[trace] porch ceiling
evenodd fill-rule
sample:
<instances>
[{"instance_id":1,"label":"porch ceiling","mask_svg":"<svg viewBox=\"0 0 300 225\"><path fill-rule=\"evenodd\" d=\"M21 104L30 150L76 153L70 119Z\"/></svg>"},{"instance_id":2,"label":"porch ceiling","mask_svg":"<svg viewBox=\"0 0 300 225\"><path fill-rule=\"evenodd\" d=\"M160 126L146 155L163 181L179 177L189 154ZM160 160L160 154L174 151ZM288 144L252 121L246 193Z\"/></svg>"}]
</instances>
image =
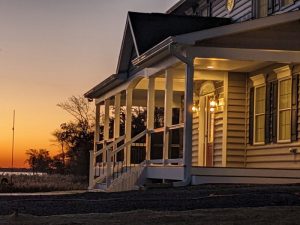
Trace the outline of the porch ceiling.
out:
<instances>
[{"instance_id":1,"label":"porch ceiling","mask_svg":"<svg viewBox=\"0 0 300 225\"><path fill-rule=\"evenodd\" d=\"M195 70L197 76L197 71L201 73L201 72L204 73L206 71L216 72L218 71L239 72L251 72L267 66L273 64L273 62L268 62L250 61L234 60L218 58L196 58L194 62ZM185 67L184 63L179 65L175 67L179 74L180 72L184 74Z\"/></svg>"},{"instance_id":2,"label":"porch ceiling","mask_svg":"<svg viewBox=\"0 0 300 225\"><path fill-rule=\"evenodd\" d=\"M239 72L250 72L272 64L272 62L268 62L248 61L234 60L224 59L204 58L196 58L194 62L196 71L197 70L216 70L220 71Z\"/></svg>"}]
</instances>

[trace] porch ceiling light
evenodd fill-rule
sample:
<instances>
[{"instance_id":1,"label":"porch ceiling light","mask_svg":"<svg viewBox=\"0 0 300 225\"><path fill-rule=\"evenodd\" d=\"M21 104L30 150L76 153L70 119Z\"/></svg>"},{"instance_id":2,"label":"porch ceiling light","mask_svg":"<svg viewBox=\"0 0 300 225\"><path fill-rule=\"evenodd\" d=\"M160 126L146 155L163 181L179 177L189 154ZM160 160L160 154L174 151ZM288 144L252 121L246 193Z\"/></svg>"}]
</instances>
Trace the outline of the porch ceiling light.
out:
<instances>
[{"instance_id":1,"label":"porch ceiling light","mask_svg":"<svg viewBox=\"0 0 300 225\"><path fill-rule=\"evenodd\" d=\"M214 69L214 66L208 66L205 68L210 69Z\"/></svg>"}]
</instances>

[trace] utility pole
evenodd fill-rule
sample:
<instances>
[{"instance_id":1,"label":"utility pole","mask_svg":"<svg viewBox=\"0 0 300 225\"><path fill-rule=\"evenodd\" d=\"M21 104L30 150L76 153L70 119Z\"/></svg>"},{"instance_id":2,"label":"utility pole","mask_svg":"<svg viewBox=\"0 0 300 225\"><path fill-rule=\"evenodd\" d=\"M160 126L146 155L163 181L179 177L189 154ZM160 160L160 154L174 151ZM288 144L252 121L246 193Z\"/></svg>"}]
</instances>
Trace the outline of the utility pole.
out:
<instances>
[{"instance_id":1,"label":"utility pole","mask_svg":"<svg viewBox=\"0 0 300 225\"><path fill-rule=\"evenodd\" d=\"M15 134L15 109L13 112L13 119L12 134L12 144L11 159L11 172L13 172L14 168L14 142L15 136L14 138ZM12 182L12 174L11 176L11 184Z\"/></svg>"}]
</instances>

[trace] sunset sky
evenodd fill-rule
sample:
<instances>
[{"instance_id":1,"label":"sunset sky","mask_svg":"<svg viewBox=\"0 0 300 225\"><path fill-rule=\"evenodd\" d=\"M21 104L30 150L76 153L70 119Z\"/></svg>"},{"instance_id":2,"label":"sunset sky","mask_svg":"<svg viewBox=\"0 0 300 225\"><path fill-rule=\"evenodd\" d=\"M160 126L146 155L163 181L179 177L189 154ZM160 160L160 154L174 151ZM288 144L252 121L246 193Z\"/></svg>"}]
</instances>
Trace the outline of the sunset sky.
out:
<instances>
[{"instance_id":1,"label":"sunset sky","mask_svg":"<svg viewBox=\"0 0 300 225\"><path fill-rule=\"evenodd\" d=\"M31 148L46 148L54 154L59 149L52 140L51 133L62 123L70 120L70 116L55 105L73 95L81 95L115 71L126 19L127 11L154 12L164 12L177 0L0 0L0 119L0 167L9 167L11 162L12 122L13 109L16 109L15 143L15 167L24 167L25 151Z\"/></svg>"}]
</instances>

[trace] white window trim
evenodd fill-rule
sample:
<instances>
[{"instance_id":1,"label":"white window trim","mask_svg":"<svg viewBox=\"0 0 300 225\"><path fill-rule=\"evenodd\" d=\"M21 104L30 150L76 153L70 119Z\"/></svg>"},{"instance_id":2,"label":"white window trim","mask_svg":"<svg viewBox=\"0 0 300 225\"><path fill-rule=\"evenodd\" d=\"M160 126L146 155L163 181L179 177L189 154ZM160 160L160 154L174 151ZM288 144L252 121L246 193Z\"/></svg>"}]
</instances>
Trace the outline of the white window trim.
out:
<instances>
[{"instance_id":1,"label":"white window trim","mask_svg":"<svg viewBox=\"0 0 300 225\"><path fill-rule=\"evenodd\" d=\"M274 70L275 74L276 72L278 83L278 88L277 99L278 97L277 106L277 143L287 143L291 142L291 136L290 139L282 140L279 139L279 115L280 109L279 111L279 106L280 100L279 102L280 92L280 82L284 81L285 80L291 79L292 81L292 74L291 67L288 65L275 69ZM290 115L291 113L291 108L292 100L290 103ZM292 96L292 93L291 94Z\"/></svg>"},{"instance_id":2,"label":"white window trim","mask_svg":"<svg viewBox=\"0 0 300 225\"><path fill-rule=\"evenodd\" d=\"M265 140L262 142L256 142L256 117L262 115L266 116L265 115L265 109L263 113L257 114L256 113L256 92L257 88L265 87L265 92L266 92L266 87L265 83L262 83L262 84L255 86L254 87L254 110L253 127L253 145L263 145L265 144ZM265 126L264 128L264 133L265 131ZM263 94L267 95L266 94L266 93ZM266 99L265 100L266 102Z\"/></svg>"},{"instance_id":3,"label":"white window trim","mask_svg":"<svg viewBox=\"0 0 300 225\"><path fill-rule=\"evenodd\" d=\"M265 77L265 75L263 74L259 74L251 77L250 78L253 84L254 90L254 105L253 126L253 145L264 145L265 143L265 141L261 142L256 142L256 138L255 134L256 128L256 113L255 115L256 109L256 89L260 87L266 86ZM264 110L264 114L265 116L265 112ZM265 90L266 92L266 89Z\"/></svg>"},{"instance_id":4,"label":"white window trim","mask_svg":"<svg viewBox=\"0 0 300 225\"><path fill-rule=\"evenodd\" d=\"M290 103L289 108L287 108L280 110L280 106L279 108L280 102L279 98L280 96L280 82L288 80L292 80L291 73L289 76L285 76L281 79L278 80L278 91L277 96L278 94L277 109L277 143L287 143L291 142L291 133L289 139L282 140L281 141L279 137L280 137L279 133L280 129L279 130L280 121L279 123L280 113L281 111L285 111L289 110L290 114L290 118L291 118L292 106L292 99L290 100ZM291 89L291 98L292 98L292 91ZM292 88L292 86L290 87Z\"/></svg>"}]
</instances>

